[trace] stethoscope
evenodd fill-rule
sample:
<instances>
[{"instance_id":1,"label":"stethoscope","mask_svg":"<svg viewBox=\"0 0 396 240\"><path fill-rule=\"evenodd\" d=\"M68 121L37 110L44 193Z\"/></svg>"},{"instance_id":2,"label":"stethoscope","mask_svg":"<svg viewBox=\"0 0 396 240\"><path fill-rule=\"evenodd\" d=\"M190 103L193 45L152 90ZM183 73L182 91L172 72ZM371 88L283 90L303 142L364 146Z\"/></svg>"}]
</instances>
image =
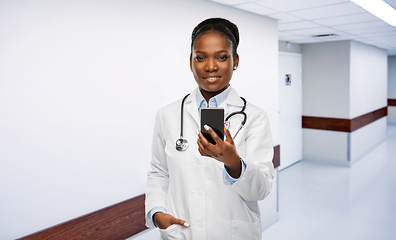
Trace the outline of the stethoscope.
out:
<instances>
[{"instance_id":1,"label":"stethoscope","mask_svg":"<svg viewBox=\"0 0 396 240\"><path fill-rule=\"evenodd\" d=\"M182 99L181 106L181 122L180 137L176 142L176 147L177 151L183 151L187 149L189 145L188 141L183 136L183 115L184 103L186 99L190 94L188 94ZM234 139L245 124L247 119L247 114L244 112L246 107L246 101L243 97L239 97L244 101L244 105L241 110L242 111L236 111L229 114L225 119L225 124L227 128L228 129L230 125L229 119L233 116L239 114L243 114L244 118L239 127L233 138Z\"/></svg>"}]
</instances>

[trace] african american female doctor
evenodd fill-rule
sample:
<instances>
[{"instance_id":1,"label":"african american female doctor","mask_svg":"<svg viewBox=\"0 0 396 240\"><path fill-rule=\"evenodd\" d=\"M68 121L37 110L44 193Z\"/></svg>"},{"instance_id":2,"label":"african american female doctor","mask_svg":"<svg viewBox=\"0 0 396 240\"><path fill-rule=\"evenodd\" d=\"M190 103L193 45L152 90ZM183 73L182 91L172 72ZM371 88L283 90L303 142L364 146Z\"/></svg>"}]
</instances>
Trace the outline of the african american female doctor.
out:
<instances>
[{"instance_id":1,"label":"african american female doctor","mask_svg":"<svg viewBox=\"0 0 396 240\"><path fill-rule=\"evenodd\" d=\"M226 19L212 18L199 23L192 32L190 67L198 87L186 97L162 108L157 113L152 146L151 170L148 174L146 189L146 226L159 228L161 239L195 239L199 240L238 239L261 240L261 218L257 201L264 199L270 192L274 175L274 170L272 162L273 148L268 118L265 112L252 104L244 101L230 85L230 80L239 63L237 48L239 41L239 34L237 26ZM200 132L200 108L217 107L224 108L225 117L231 113L240 111L245 107L247 122L235 137L244 117L241 113L230 118L229 127L224 128L225 138L223 142L210 127L204 126L217 143L212 145ZM181 123L184 129L183 137L189 140L189 147L183 151L178 151L175 147L175 142L179 138ZM182 124L181 122L181 109L184 109Z\"/></svg>"}]
</instances>

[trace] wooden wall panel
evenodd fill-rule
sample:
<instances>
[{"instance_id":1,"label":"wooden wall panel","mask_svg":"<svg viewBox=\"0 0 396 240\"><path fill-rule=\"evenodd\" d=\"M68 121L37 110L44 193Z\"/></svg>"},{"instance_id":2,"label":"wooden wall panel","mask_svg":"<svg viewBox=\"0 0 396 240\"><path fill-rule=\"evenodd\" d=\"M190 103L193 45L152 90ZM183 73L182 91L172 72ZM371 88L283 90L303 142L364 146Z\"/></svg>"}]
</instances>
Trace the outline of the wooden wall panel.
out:
<instances>
[{"instance_id":1,"label":"wooden wall panel","mask_svg":"<svg viewBox=\"0 0 396 240\"><path fill-rule=\"evenodd\" d=\"M356 130L369 124L383 117L387 116L387 107L382 108L377 110L352 119L351 124L351 132Z\"/></svg>"},{"instance_id":2,"label":"wooden wall panel","mask_svg":"<svg viewBox=\"0 0 396 240\"><path fill-rule=\"evenodd\" d=\"M330 118L315 117L305 116L302 117L302 128L316 129L334 131L348 132L352 132L373 122L383 117L387 116L387 107L384 107L377 110L371 112L352 119Z\"/></svg>"},{"instance_id":3,"label":"wooden wall panel","mask_svg":"<svg viewBox=\"0 0 396 240\"><path fill-rule=\"evenodd\" d=\"M305 128L314 129L327 130L334 131L349 132L351 131L350 124L351 120L347 119L331 118L316 117L304 116L302 118L302 127Z\"/></svg>"},{"instance_id":4,"label":"wooden wall panel","mask_svg":"<svg viewBox=\"0 0 396 240\"><path fill-rule=\"evenodd\" d=\"M88 214L66 222L32 234L25 237L20 238L20 240L78 240L124 240L146 229L145 222L145 210L144 206L145 196L143 194L122 202Z\"/></svg>"},{"instance_id":5,"label":"wooden wall panel","mask_svg":"<svg viewBox=\"0 0 396 240\"><path fill-rule=\"evenodd\" d=\"M388 106L396 106L396 99L388 99Z\"/></svg>"},{"instance_id":6,"label":"wooden wall panel","mask_svg":"<svg viewBox=\"0 0 396 240\"><path fill-rule=\"evenodd\" d=\"M278 145L274 147L274 154L272 162L273 162L274 168L276 168L280 166L280 145Z\"/></svg>"}]
</instances>

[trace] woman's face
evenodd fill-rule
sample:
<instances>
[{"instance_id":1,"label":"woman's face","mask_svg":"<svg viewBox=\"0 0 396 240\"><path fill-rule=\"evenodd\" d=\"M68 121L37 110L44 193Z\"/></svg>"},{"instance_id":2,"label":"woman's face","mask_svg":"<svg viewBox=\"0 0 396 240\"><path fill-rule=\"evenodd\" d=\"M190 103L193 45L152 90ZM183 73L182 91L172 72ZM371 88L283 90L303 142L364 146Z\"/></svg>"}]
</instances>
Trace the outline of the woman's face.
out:
<instances>
[{"instance_id":1,"label":"woman's face","mask_svg":"<svg viewBox=\"0 0 396 240\"><path fill-rule=\"evenodd\" d=\"M233 57L232 49L226 37L218 32L213 30L204 33L197 38L191 54L190 63L190 67L196 81L202 93L206 100L218 94L227 88L233 74L234 66L237 67L239 60L239 56L237 55Z\"/></svg>"}]
</instances>

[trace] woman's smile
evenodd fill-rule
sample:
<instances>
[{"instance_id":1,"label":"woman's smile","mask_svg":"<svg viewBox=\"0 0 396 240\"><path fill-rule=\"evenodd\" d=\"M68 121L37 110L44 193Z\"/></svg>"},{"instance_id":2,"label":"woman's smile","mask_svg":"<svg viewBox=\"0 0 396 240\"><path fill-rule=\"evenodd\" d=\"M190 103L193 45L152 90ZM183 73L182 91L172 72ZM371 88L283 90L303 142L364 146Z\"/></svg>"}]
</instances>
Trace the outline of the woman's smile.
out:
<instances>
[{"instance_id":1,"label":"woman's smile","mask_svg":"<svg viewBox=\"0 0 396 240\"><path fill-rule=\"evenodd\" d=\"M221 76L209 76L207 77L201 77L204 79L208 82L210 83L214 83L215 82L221 78Z\"/></svg>"}]
</instances>

